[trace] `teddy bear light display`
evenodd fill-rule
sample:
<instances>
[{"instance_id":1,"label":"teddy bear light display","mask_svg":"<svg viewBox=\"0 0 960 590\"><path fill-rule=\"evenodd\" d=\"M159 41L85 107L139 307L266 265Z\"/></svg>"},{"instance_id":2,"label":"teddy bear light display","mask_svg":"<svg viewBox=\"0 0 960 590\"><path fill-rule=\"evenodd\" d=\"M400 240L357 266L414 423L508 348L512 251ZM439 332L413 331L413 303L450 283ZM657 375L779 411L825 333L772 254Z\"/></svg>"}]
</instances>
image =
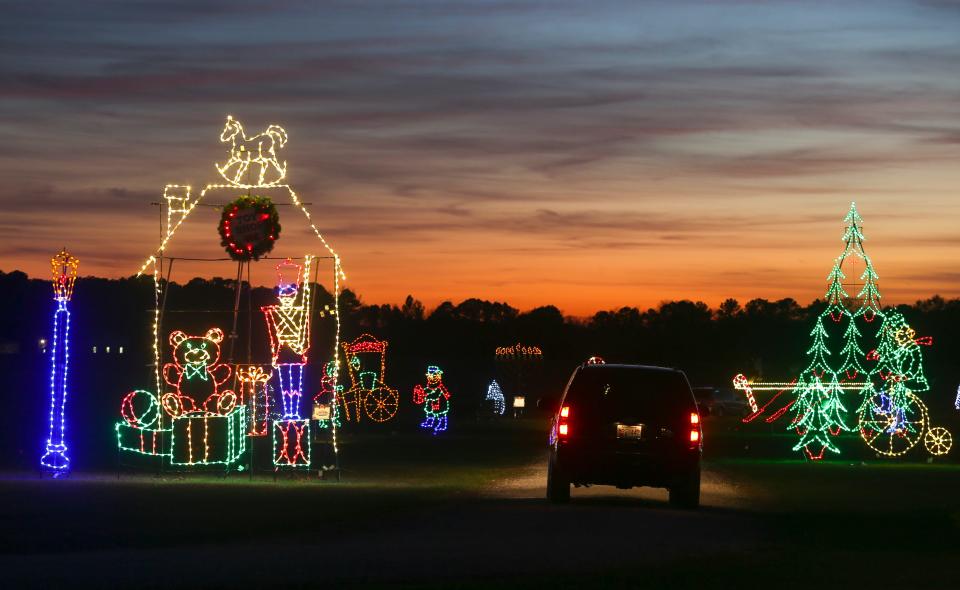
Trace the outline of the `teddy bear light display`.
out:
<instances>
[{"instance_id":1,"label":"teddy bear light display","mask_svg":"<svg viewBox=\"0 0 960 590\"><path fill-rule=\"evenodd\" d=\"M163 368L163 377L167 384L174 387L176 391L163 395L161 399L163 408L173 418L188 412L204 411L210 414L227 415L236 407L237 398L233 391L220 389L229 379L232 373L230 366L220 363L220 343L224 336L220 328L212 328L201 336L190 336L179 330L172 333L169 339L173 354L174 362L165 364Z\"/></svg>"}]
</instances>

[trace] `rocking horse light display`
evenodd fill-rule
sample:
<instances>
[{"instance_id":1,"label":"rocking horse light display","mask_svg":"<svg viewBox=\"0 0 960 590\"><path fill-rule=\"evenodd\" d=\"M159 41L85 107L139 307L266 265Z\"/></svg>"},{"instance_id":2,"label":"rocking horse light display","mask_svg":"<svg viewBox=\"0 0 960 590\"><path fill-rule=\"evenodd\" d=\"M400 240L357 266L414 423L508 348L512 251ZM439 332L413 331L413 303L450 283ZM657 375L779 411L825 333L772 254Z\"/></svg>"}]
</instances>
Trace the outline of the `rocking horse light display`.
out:
<instances>
[{"instance_id":1,"label":"rocking horse light display","mask_svg":"<svg viewBox=\"0 0 960 590\"><path fill-rule=\"evenodd\" d=\"M264 132L248 138L240 122L228 116L224 129L220 137L221 142L231 144L230 157L225 163L216 165L217 170L228 182L236 186L248 188L275 186L286 177L286 162L280 163L277 158L276 147L282 148L287 142L287 132L278 125L269 125ZM252 172L256 172L256 182L244 182Z\"/></svg>"},{"instance_id":2,"label":"rocking horse light display","mask_svg":"<svg viewBox=\"0 0 960 590\"><path fill-rule=\"evenodd\" d=\"M326 308L321 316L333 320L332 342L334 357L340 347L338 306L341 280L345 279L339 257L326 241L292 187L284 182L288 166L277 158L277 150L287 143L287 132L280 126L270 125L261 133L248 138L240 122L228 116L220 141L230 144L229 159L215 167L226 183L208 183L196 196L189 185L169 184L164 189L167 220L158 248L140 267L138 276L148 272L153 275L155 309L153 314L154 390L138 389L124 395L121 405L122 420L115 426L121 459L129 455L157 458L161 467L168 465L180 467L218 465L227 469L237 465L250 446L245 439L273 433L273 467L310 467L309 421L299 415L310 333L312 294L308 274L319 258L333 261L332 309ZM221 361L220 344L236 337L236 305L234 311L234 329L228 338L220 328L211 328L199 336L192 336L172 325L169 340L171 362L163 363L166 346L162 345L161 328L170 269L175 258L166 255L169 245L203 200L215 193L227 198L218 227L221 242L237 265L237 298L239 302L242 264L248 266L272 250L279 237L279 218L273 200L278 194L287 196L325 250L324 255L304 254L302 267L289 259L279 265L278 304L263 307L267 333L256 329L246 337L270 339L270 364L253 362L249 347L245 364L234 364L231 352ZM337 452L335 424L331 436L333 451ZM271 416L271 409L280 406L283 416ZM270 400L275 388L280 400ZM339 367L334 365L334 382ZM247 189L238 197L237 189ZM280 385L273 389L271 379Z\"/></svg>"},{"instance_id":3,"label":"rocking horse light display","mask_svg":"<svg viewBox=\"0 0 960 590\"><path fill-rule=\"evenodd\" d=\"M833 439L842 432L856 430L865 444L880 457L902 456L923 440L925 448L933 455L947 454L952 444L950 433L941 427L930 427L928 410L917 394L930 389L923 371L921 346L932 346L932 338L918 338L899 312L881 309L877 274L863 247L862 220L854 203L844 219L847 225L843 237L845 246L828 276L827 307L818 317L810 334L814 342L808 350L808 367L790 383L751 383L741 374L734 378L734 387L745 392L752 411L743 421L749 422L764 414L767 408L789 390L794 398L765 419L770 423L788 413L792 416L787 428L801 437L792 450L802 451L811 460L822 459L825 451L840 452ZM855 297L850 297L844 287L845 270L859 259L863 263L862 286ZM851 427L844 398L848 392L858 394L861 400L857 410L857 425ZM754 391L778 391L763 407L757 404ZM861 344L865 331L877 346L865 353ZM843 347L831 349L829 342L831 333L842 338Z\"/></svg>"}]
</instances>

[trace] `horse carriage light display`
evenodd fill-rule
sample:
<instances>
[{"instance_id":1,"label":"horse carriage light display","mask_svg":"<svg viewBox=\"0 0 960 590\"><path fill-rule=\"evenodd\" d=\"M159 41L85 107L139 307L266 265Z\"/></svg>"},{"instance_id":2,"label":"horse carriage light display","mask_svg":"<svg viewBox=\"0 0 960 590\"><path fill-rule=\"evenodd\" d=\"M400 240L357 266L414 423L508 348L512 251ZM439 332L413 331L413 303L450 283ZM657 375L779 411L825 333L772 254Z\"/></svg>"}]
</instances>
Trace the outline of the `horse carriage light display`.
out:
<instances>
[{"instance_id":1,"label":"horse carriage light display","mask_svg":"<svg viewBox=\"0 0 960 590\"><path fill-rule=\"evenodd\" d=\"M375 422L381 423L390 420L396 416L399 405L399 396L396 390L385 384L385 371L387 342L378 339L368 334L364 334L353 341L344 345L351 385L350 389L340 395L345 420L349 421L360 422L362 415Z\"/></svg>"}]
</instances>

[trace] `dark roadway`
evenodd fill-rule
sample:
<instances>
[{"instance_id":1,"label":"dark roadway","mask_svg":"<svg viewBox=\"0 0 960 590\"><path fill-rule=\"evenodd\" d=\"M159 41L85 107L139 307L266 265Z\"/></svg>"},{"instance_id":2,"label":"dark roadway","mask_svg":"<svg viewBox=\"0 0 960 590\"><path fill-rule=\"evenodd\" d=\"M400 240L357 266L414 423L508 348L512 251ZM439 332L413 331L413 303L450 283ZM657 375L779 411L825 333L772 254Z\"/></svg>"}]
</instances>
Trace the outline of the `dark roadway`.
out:
<instances>
[{"instance_id":1,"label":"dark roadway","mask_svg":"<svg viewBox=\"0 0 960 590\"><path fill-rule=\"evenodd\" d=\"M959 580L954 567L960 529L960 472L955 465L896 464L888 465L716 460L706 465L702 510L687 512L668 507L663 490L576 489L570 506L551 506L542 499L545 473L541 444L519 439L514 446L495 445L496 453L474 446L466 436L445 441L398 438L363 461L358 443L356 456L369 472L348 472L343 483L237 475L224 480L208 475L177 477L78 475L64 482L9 475L0 480L0 515L4 530L0 551L0 587L156 587L349 587L361 585L400 587L601 587L702 588L749 587L956 588ZM423 449L437 449L435 461Z\"/></svg>"}]
</instances>

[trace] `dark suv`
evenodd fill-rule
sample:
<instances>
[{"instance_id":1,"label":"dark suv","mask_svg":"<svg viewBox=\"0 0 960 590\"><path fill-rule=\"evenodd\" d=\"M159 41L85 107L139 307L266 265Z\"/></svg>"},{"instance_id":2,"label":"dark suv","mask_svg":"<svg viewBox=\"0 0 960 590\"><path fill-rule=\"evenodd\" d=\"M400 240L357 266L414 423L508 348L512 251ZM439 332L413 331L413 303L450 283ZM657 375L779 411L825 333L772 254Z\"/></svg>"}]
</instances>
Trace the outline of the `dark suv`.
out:
<instances>
[{"instance_id":1,"label":"dark suv","mask_svg":"<svg viewBox=\"0 0 960 590\"><path fill-rule=\"evenodd\" d=\"M571 485L601 484L627 488L635 486L666 487L672 504L689 508L698 507L700 497L700 463L702 451L702 435L699 412L686 376L680 370L635 365L583 364L576 369L569 381L551 428L547 486L547 498L556 503L569 501Z\"/></svg>"}]
</instances>

